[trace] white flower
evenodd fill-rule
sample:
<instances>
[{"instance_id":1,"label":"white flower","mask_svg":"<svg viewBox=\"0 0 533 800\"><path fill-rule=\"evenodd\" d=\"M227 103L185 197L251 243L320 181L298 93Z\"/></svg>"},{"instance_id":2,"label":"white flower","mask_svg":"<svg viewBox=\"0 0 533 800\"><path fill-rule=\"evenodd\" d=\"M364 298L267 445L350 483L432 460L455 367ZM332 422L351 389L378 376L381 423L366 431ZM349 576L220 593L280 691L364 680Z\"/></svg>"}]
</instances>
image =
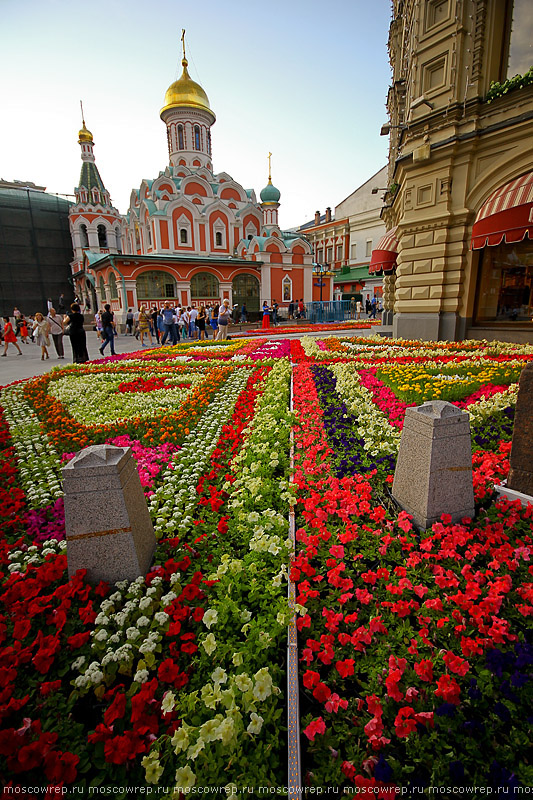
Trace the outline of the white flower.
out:
<instances>
[{"instance_id":1,"label":"white flower","mask_svg":"<svg viewBox=\"0 0 533 800\"><path fill-rule=\"evenodd\" d=\"M255 683L253 691L253 696L258 700L265 700L272 692L272 679L266 667L259 670L254 676Z\"/></svg>"},{"instance_id":2,"label":"white flower","mask_svg":"<svg viewBox=\"0 0 533 800\"><path fill-rule=\"evenodd\" d=\"M140 627L144 627L149 625L150 624L150 620L145 616L141 616L137 621L137 626Z\"/></svg>"},{"instance_id":3,"label":"white flower","mask_svg":"<svg viewBox=\"0 0 533 800\"><path fill-rule=\"evenodd\" d=\"M139 610L144 611L151 607L152 603L152 600L148 597L142 597L139 603Z\"/></svg>"},{"instance_id":4,"label":"white flower","mask_svg":"<svg viewBox=\"0 0 533 800\"><path fill-rule=\"evenodd\" d=\"M235 726L234 721L230 717L226 717L219 726L217 730L217 738L221 740L223 745L227 745L233 740L235 733Z\"/></svg>"},{"instance_id":5,"label":"white flower","mask_svg":"<svg viewBox=\"0 0 533 800\"><path fill-rule=\"evenodd\" d=\"M163 625L167 622L169 618L168 614L162 611L155 613L154 618L157 623L162 626Z\"/></svg>"},{"instance_id":6,"label":"white flower","mask_svg":"<svg viewBox=\"0 0 533 800\"><path fill-rule=\"evenodd\" d=\"M196 777L188 765L184 767L178 768L175 775L175 782L176 780L175 789L178 790L187 789L193 787L196 783Z\"/></svg>"},{"instance_id":7,"label":"white flower","mask_svg":"<svg viewBox=\"0 0 533 800\"><path fill-rule=\"evenodd\" d=\"M202 643L202 645L208 655L211 655L217 647L217 643L213 634L210 632Z\"/></svg>"},{"instance_id":8,"label":"white flower","mask_svg":"<svg viewBox=\"0 0 533 800\"><path fill-rule=\"evenodd\" d=\"M242 673L235 676L235 683L240 691L244 693L248 691L252 688L253 683L250 677L246 673Z\"/></svg>"},{"instance_id":9,"label":"white flower","mask_svg":"<svg viewBox=\"0 0 533 800\"><path fill-rule=\"evenodd\" d=\"M72 663L71 667L74 671L75 670L79 671L84 664L85 664L86 658L85 656L81 656L78 658Z\"/></svg>"},{"instance_id":10,"label":"white flower","mask_svg":"<svg viewBox=\"0 0 533 800\"><path fill-rule=\"evenodd\" d=\"M195 744L190 746L187 751L187 758L190 760L195 760L199 754L204 748L204 741L200 738Z\"/></svg>"},{"instance_id":11,"label":"white flower","mask_svg":"<svg viewBox=\"0 0 533 800\"><path fill-rule=\"evenodd\" d=\"M211 677L215 684L225 684L228 678L227 674L221 667L217 667L212 674Z\"/></svg>"},{"instance_id":12,"label":"white flower","mask_svg":"<svg viewBox=\"0 0 533 800\"><path fill-rule=\"evenodd\" d=\"M147 681L149 676L149 672L147 670L143 669L144 670L139 670L135 673L134 677L134 681L138 683L143 683Z\"/></svg>"},{"instance_id":13,"label":"white flower","mask_svg":"<svg viewBox=\"0 0 533 800\"><path fill-rule=\"evenodd\" d=\"M171 743L175 750L176 754L183 750L187 749L189 745L189 738L187 730L183 726L175 731L172 737Z\"/></svg>"},{"instance_id":14,"label":"white flower","mask_svg":"<svg viewBox=\"0 0 533 800\"><path fill-rule=\"evenodd\" d=\"M216 624L218 620L218 612L215 610L210 608L205 612L202 620L208 629L210 629L212 625Z\"/></svg>"},{"instance_id":15,"label":"white flower","mask_svg":"<svg viewBox=\"0 0 533 800\"><path fill-rule=\"evenodd\" d=\"M137 628L133 627L129 627L126 631L126 636L129 641L134 641L141 635Z\"/></svg>"},{"instance_id":16,"label":"white flower","mask_svg":"<svg viewBox=\"0 0 533 800\"><path fill-rule=\"evenodd\" d=\"M241 653L234 653L232 657L232 662L234 666L239 666L243 664L243 657Z\"/></svg>"},{"instance_id":17,"label":"white flower","mask_svg":"<svg viewBox=\"0 0 533 800\"><path fill-rule=\"evenodd\" d=\"M250 621L249 620L253 617L250 611L243 611L241 614L241 621L245 623Z\"/></svg>"},{"instance_id":18,"label":"white flower","mask_svg":"<svg viewBox=\"0 0 533 800\"><path fill-rule=\"evenodd\" d=\"M248 726L246 731L252 734L259 734L261 730L264 721L263 718L254 712L252 712L250 716L251 721Z\"/></svg>"},{"instance_id":19,"label":"white flower","mask_svg":"<svg viewBox=\"0 0 533 800\"><path fill-rule=\"evenodd\" d=\"M163 700L161 704L161 708L164 714L168 714L174 709L175 705L175 697L172 691L169 691L165 693Z\"/></svg>"}]
</instances>

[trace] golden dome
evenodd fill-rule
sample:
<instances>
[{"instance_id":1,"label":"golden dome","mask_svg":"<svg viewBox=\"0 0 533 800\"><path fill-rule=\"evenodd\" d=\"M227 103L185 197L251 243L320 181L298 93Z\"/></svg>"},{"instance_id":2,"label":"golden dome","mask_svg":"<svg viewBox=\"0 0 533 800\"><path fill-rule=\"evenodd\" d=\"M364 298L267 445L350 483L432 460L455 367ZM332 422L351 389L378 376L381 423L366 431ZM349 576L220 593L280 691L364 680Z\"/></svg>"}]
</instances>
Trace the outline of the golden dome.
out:
<instances>
[{"instance_id":1,"label":"golden dome","mask_svg":"<svg viewBox=\"0 0 533 800\"><path fill-rule=\"evenodd\" d=\"M187 70L188 63L185 57L182 61L183 71L181 77L170 86L167 91L165 97L164 106L161 110L160 114L172 108L185 107L195 108L206 111L214 118L216 117L210 107L208 98L204 90L199 84L192 80Z\"/></svg>"},{"instance_id":2,"label":"golden dome","mask_svg":"<svg viewBox=\"0 0 533 800\"><path fill-rule=\"evenodd\" d=\"M93 136L91 132L86 128L84 120L83 122L83 126L79 133L79 143L88 142L93 144Z\"/></svg>"}]
</instances>

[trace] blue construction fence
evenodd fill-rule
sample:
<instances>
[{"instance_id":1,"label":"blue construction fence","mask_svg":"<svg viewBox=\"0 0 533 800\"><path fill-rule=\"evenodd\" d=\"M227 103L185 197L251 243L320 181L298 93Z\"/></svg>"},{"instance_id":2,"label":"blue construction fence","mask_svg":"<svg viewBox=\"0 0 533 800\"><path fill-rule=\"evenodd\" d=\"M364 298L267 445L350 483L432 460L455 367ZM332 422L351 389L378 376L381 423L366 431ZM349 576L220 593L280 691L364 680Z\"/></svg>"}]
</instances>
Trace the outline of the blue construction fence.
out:
<instances>
[{"instance_id":1,"label":"blue construction fence","mask_svg":"<svg viewBox=\"0 0 533 800\"><path fill-rule=\"evenodd\" d=\"M346 321L355 318L355 311L350 309L350 301L344 300L338 300L336 301L309 302L305 304L306 314L307 322L320 324Z\"/></svg>"}]
</instances>

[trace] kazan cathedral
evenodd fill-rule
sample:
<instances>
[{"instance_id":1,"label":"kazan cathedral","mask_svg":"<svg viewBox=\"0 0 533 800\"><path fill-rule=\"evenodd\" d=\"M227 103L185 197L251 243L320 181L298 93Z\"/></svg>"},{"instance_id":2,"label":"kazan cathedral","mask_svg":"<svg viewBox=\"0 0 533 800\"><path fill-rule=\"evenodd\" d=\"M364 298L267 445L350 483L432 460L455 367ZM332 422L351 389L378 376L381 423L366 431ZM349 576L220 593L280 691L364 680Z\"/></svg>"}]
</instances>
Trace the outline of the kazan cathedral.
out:
<instances>
[{"instance_id":1,"label":"kazan cathedral","mask_svg":"<svg viewBox=\"0 0 533 800\"><path fill-rule=\"evenodd\" d=\"M190 77L184 47L181 77L168 88L160 115L167 128L169 164L154 180L143 180L139 189L132 191L128 213L124 218L113 205L95 163L92 134L84 124L79 134L82 164L79 186L75 189L76 201L70 211L70 225L75 255L72 268L75 291L82 301L89 299L92 309L109 301L118 321L124 321L127 309L161 304L168 299L186 305L206 305L228 298L231 305L246 303L248 312L258 312L263 302L276 300L281 307L301 298L306 302L313 300L313 259L310 244L298 235L282 231L278 226L279 191L272 183L270 176L258 203L254 190L244 188L225 172L214 173L212 163L211 128L216 119L204 89Z\"/></svg>"}]
</instances>

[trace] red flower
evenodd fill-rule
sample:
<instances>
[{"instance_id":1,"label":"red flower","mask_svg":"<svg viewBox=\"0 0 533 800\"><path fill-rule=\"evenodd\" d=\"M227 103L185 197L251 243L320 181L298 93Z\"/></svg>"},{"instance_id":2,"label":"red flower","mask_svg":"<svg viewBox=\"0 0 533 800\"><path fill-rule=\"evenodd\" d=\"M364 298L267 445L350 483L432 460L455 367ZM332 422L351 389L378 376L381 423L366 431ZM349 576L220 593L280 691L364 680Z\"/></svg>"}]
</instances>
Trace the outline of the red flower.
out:
<instances>
[{"instance_id":1,"label":"red flower","mask_svg":"<svg viewBox=\"0 0 533 800\"><path fill-rule=\"evenodd\" d=\"M354 669L355 659L346 659L343 661L337 661L335 665L336 668L342 678L345 678L354 674Z\"/></svg>"},{"instance_id":2,"label":"red flower","mask_svg":"<svg viewBox=\"0 0 533 800\"><path fill-rule=\"evenodd\" d=\"M416 729L416 721L414 711L411 707L405 706L399 710L394 723L396 735L400 738L406 737Z\"/></svg>"},{"instance_id":3,"label":"red flower","mask_svg":"<svg viewBox=\"0 0 533 800\"><path fill-rule=\"evenodd\" d=\"M61 680L50 682L45 682L41 684L40 689L40 694L45 697L58 690L61 686Z\"/></svg>"},{"instance_id":4,"label":"red flower","mask_svg":"<svg viewBox=\"0 0 533 800\"><path fill-rule=\"evenodd\" d=\"M325 703L330 696L331 695L331 691L327 685L321 682L319 682L313 691L313 696L320 702Z\"/></svg>"},{"instance_id":5,"label":"red flower","mask_svg":"<svg viewBox=\"0 0 533 800\"><path fill-rule=\"evenodd\" d=\"M104 722L106 726L111 726L116 720L124 717L126 706L126 696L122 693L118 693L115 697L112 704L104 713Z\"/></svg>"},{"instance_id":6,"label":"red flower","mask_svg":"<svg viewBox=\"0 0 533 800\"><path fill-rule=\"evenodd\" d=\"M459 675L463 676L470 670L470 665L468 661L464 660L459 656L457 656L450 651L448 651L443 658L445 664L450 671Z\"/></svg>"},{"instance_id":7,"label":"red flower","mask_svg":"<svg viewBox=\"0 0 533 800\"><path fill-rule=\"evenodd\" d=\"M123 764L127 761L135 758L137 754L144 752L146 747L139 735L131 731L126 731L124 735L111 738L106 741L104 747L104 753L105 759L108 763Z\"/></svg>"},{"instance_id":8,"label":"red flower","mask_svg":"<svg viewBox=\"0 0 533 800\"><path fill-rule=\"evenodd\" d=\"M173 683L177 677L180 671L179 667L171 658L167 658L159 665L158 672L158 676L160 680L169 683Z\"/></svg>"},{"instance_id":9,"label":"red flower","mask_svg":"<svg viewBox=\"0 0 533 800\"><path fill-rule=\"evenodd\" d=\"M45 757L45 773L46 777L52 784L67 783L71 783L76 779L77 775L76 767L79 762L79 757L69 752L51 751Z\"/></svg>"},{"instance_id":10,"label":"red flower","mask_svg":"<svg viewBox=\"0 0 533 800\"><path fill-rule=\"evenodd\" d=\"M81 647L86 644L90 637L91 633L90 631L86 631L72 635L67 640L68 645L72 650L77 649Z\"/></svg>"},{"instance_id":11,"label":"red flower","mask_svg":"<svg viewBox=\"0 0 533 800\"><path fill-rule=\"evenodd\" d=\"M313 689L320 681L320 676L318 672L310 670L308 670L304 673L303 680L304 686L309 689Z\"/></svg>"},{"instance_id":12,"label":"red flower","mask_svg":"<svg viewBox=\"0 0 533 800\"><path fill-rule=\"evenodd\" d=\"M312 720L309 724L303 731L310 741L314 741L316 734L323 734L326 729L325 723L322 717L320 717L315 720Z\"/></svg>"},{"instance_id":13,"label":"red flower","mask_svg":"<svg viewBox=\"0 0 533 800\"><path fill-rule=\"evenodd\" d=\"M419 662L415 662L414 667L415 672L422 681L429 682L433 681L433 666L431 660L423 660Z\"/></svg>"},{"instance_id":14,"label":"red flower","mask_svg":"<svg viewBox=\"0 0 533 800\"><path fill-rule=\"evenodd\" d=\"M460 692L460 688L455 679L448 675L444 675L437 681L438 687L434 694L441 697L444 701L455 705L459 705Z\"/></svg>"}]
</instances>

